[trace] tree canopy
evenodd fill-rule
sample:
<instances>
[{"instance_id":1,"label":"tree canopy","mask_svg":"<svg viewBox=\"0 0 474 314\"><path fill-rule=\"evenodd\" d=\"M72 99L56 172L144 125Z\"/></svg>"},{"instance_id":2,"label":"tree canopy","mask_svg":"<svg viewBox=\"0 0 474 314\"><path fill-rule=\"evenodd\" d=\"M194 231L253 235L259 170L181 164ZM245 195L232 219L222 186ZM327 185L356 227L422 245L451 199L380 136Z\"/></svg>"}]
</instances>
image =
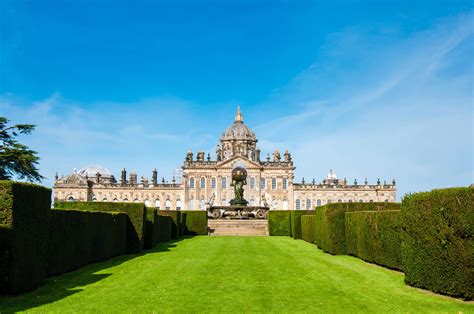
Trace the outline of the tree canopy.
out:
<instances>
[{"instance_id":1,"label":"tree canopy","mask_svg":"<svg viewBox=\"0 0 474 314\"><path fill-rule=\"evenodd\" d=\"M6 118L0 116L0 180L9 180L15 177L21 179L25 179L31 182L36 181L41 181L44 177L40 175L37 167L39 158L36 151L31 150L27 146L20 143L15 139L19 134L30 134L36 126L28 124L19 124L8 126L9 120Z\"/></svg>"}]
</instances>

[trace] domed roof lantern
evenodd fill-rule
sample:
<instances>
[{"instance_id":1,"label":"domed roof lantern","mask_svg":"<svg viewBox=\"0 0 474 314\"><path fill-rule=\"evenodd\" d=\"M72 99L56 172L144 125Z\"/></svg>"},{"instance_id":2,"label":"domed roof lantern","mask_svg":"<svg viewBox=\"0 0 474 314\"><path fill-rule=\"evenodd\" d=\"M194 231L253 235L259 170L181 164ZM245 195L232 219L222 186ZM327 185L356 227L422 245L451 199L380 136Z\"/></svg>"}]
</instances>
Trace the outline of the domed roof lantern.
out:
<instances>
[{"instance_id":1,"label":"domed roof lantern","mask_svg":"<svg viewBox=\"0 0 474 314\"><path fill-rule=\"evenodd\" d=\"M237 106L237 111L235 117L235 122L243 123L243 116L240 109L240 106Z\"/></svg>"}]
</instances>

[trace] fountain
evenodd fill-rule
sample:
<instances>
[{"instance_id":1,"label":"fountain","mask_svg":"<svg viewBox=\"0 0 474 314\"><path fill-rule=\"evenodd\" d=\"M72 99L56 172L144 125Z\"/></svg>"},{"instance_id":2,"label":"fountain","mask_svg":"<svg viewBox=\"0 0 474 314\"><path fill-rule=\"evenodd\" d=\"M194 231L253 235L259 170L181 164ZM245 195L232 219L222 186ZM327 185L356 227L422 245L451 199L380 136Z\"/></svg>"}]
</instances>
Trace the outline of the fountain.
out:
<instances>
[{"instance_id":1,"label":"fountain","mask_svg":"<svg viewBox=\"0 0 474 314\"><path fill-rule=\"evenodd\" d=\"M224 218L233 219L266 219L269 207L259 206L248 206L248 201L244 199L244 187L247 183L247 172L245 168L241 167L235 167L232 172L232 181L231 185L234 189L235 198L230 201L230 206L213 206L214 195L208 204L208 217L216 219Z\"/></svg>"}]
</instances>

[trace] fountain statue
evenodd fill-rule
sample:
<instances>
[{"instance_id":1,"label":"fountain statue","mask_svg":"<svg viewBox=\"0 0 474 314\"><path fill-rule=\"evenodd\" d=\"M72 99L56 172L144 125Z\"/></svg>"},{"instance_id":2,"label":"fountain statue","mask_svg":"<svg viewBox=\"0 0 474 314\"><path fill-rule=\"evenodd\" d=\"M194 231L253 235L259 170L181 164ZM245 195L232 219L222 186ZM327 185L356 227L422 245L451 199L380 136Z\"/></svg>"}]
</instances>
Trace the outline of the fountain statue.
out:
<instances>
[{"instance_id":1,"label":"fountain statue","mask_svg":"<svg viewBox=\"0 0 474 314\"><path fill-rule=\"evenodd\" d=\"M247 172L245 168L241 167L237 167L233 169L232 174L232 181L231 186L233 186L234 190L235 198L230 201L231 206L247 206L248 202L244 198L244 185L246 185Z\"/></svg>"}]
</instances>

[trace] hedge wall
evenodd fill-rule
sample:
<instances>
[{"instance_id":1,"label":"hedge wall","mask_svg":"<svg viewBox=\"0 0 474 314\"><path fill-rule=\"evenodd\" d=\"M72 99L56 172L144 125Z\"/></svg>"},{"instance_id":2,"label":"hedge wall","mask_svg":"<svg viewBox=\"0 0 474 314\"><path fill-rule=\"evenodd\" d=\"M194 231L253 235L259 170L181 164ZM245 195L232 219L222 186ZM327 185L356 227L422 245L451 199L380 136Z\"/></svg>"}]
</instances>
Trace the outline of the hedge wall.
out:
<instances>
[{"instance_id":1,"label":"hedge wall","mask_svg":"<svg viewBox=\"0 0 474 314\"><path fill-rule=\"evenodd\" d=\"M146 216L146 208L144 204L140 203L129 203L107 202L59 202L54 204L56 209L70 209L90 211L113 212L123 212L127 214L130 221L127 227L127 247L129 253L135 253L140 252L143 248L145 238Z\"/></svg>"},{"instance_id":2,"label":"hedge wall","mask_svg":"<svg viewBox=\"0 0 474 314\"><path fill-rule=\"evenodd\" d=\"M301 227L302 239L307 242L312 243L314 243L315 217L315 215L304 215L302 216L301 217Z\"/></svg>"},{"instance_id":3,"label":"hedge wall","mask_svg":"<svg viewBox=\"0 0 474 314\"><path fill-rule=\"evenodd\" d=\"M268 220L269 236L291 236L290 210L269 210L268 213Z\"/></svg>"},{"instance_id":4,"label":"hedge wall","mask_svg":"<svg viewBox=\"0 0 474 314\"><path fill-rule=\"evenodd\" d=\"M0 250L0 293L14 294L36 288L44 280L47 257L51 196L51 189L32 184L9 181L0 181L0 241L1 245Z\"/></svg>"},{"instance_id":5,"label":"hedge wall","mask_svg":"<svg viewBox=\"0 0 474 314\"><path fill-rule=\"evenodd\" d=\"M302 239L301 216L306 215L314 214L314 210L291 210L290 213L291 230L291 234L294 239Z\"/></svg>"},{"instance_id":6,"label":"hedge wall","mask_svg":"<svg viewBox=\"0 0 474 314\"><path fill-rule=\"evenodd\" d=\"M366 261L378 264L387 267L400 270L402 269L401 256L401 228L400 223L401 213L400 209L395 211L371 211L345 212L345 230L347 254L356 256Z\"/></svg>"},{"instance_id":7,"label":"hedge wall","mask_svg":"<svg viewBox=\"0 0 474 314\"><path fill-rule=\"evenodd\" d=\"M171 240L172 238L172 229L173 221L171 217L169 216L161 216L157 215L155 219L155 223L158 229L158 242L166 242Z\"/></svg>"},{"instance_id":8,"label":"hedge wall","mask_svg":"<svg viewBox=\"0 0 474 314\"><path fill-rule=\"evenodd\" d=\"M345 212L359 211L400 210L400 204L396 203L334 203L319 207L316 210L316 220L315 224L316 242L319 247L325 252L332 254L346 254L346 247L345 242L346 238L345 233Z\"/></svg>"},{"instance_id":9,"label":"hedge wall","mask_svg":"<svg viewBox=\"0 0 474 314\"><path fill-rule=\"evenodd\" d=\"M405 282L413 286L431 290L435 292L473 300L474 293L474 188L453 188L415 194L405 197L402 202L402 254L403 268L406 275Z\"/></svg>"},{"instance_id":10,"label":"hedge wall","mask_svg":"<svg viewBox=\"0 0 474 314\"><path fill-rule=\"evenodd\" d=\"M172 221L171 230L171 238L173 239L177 239L181 236L183 235L182 220L182 215L181 211L173 210L158 210L157 213L160 216L167 216L171 217Z\"/></svg>"},{"instance_id":11,"label":"hedge wall","mask_svg":"<svg viewBox=\"0 0 474 314\"><path fill-rule=\"evenodd\" d=\"M208 222L207 211L200 210L198 211L182 211L183 216L182 217L182 222L184 230L183 231L185 235L208 235Z\"/></svg>"},{"instance_id":12,"label":"hedge wall","mask_svg":"<svg viewBox=\"0 0 474 314\"><path fill-rule=\"evenodd\" d=\"M115 256L127 253L127 226L128 216L124 213L98 212L71 210L51 210L51 224L49 240L47 271L48 276L61 274L81 267L88 264L105 260Z\"/></svg>"}]
</instances>

